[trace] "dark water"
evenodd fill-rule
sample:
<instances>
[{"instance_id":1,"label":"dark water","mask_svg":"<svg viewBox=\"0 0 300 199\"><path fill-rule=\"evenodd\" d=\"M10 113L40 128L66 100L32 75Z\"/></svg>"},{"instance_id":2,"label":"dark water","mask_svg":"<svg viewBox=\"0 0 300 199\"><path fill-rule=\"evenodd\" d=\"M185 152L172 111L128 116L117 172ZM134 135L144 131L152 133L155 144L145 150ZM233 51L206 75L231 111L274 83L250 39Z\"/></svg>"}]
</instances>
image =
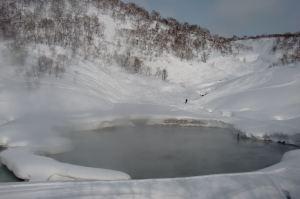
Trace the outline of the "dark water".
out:
<instances>
[{"instance_id":1,"label":"dark water","mask_svg":"<svg viewBox=\"0 0 300 199\"><path fill-rule=\"evenodd\" d=\"M14 174L10 171L8 170L6 166L0 164L0 183L7 182L20 182L21 180L14 176Z\"/></svg>"},{"instance_id":2,"label":"dark water","mask_svg":"<svg viewBox=\"0 0 300 199\"><path fill-rule=\"evenodd\" d=\"M137 127L118 127L105 130L72 134L74 149L63 154L53 155L52 157L58 160L79 165L117 170L128 173L134 179L181 177L223 173L246 172L264 168L280 161L284 153L292 148L274 143L269 143L257 142L246 140L238 140L236 134L232 129L188 127L190 128L172 127L135 126Z\"/></svg>"},{"instance_id":3,"label":"dark water","mask_svg":"<svg viewBox=\"0 0 300 199\"><path fill-rule=\"evenodd\" d=\"M22 180L18 178L17 178L11 171L7 169L7 167L0 162L0 183L7 182L19 182ZM2 151L6 149L0 146L0 154L1 152Z\"/></svg>"}]
</instances>

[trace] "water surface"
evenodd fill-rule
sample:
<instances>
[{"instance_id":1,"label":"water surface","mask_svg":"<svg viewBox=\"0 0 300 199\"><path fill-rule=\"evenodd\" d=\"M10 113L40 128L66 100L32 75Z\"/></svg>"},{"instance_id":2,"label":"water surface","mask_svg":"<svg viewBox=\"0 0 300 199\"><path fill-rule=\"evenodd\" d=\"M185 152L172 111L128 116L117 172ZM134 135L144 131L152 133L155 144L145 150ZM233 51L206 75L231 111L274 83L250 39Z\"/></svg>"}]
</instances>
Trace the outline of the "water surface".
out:
<instances>
[{"instance_id":1,"label":"water surface","mask_svg":"<svg viewBox=\"0 0 300 199\"><path fill-rule=\"evenodd\" d=\"M163 178L197 176L211 174L243 172L252 171L264 168L274 164L280 161L284 153L292 148L274 143L257 142L248 140L237 139L237 132L231 129L218 128L190 127L186 128L180 127L146 126L141 125L133 127L119 127L89 132L73 133L70 136L73 142L74 148L72 151L50 156L61 161L79 165L117 170L128 173L134 179Z\"/></svg>"},{"instance_id":2,"label":"water surface","mask_svg":"<svg viewBox=\"0 0 300 199\"><path fill-rule=\"evenodd\" d=\"M0 165L0 183L5 182L19 182L23 180L16 178L18 177L15 177L13 173L7 169L4 165Z\"/></svg>"}]
</instances>

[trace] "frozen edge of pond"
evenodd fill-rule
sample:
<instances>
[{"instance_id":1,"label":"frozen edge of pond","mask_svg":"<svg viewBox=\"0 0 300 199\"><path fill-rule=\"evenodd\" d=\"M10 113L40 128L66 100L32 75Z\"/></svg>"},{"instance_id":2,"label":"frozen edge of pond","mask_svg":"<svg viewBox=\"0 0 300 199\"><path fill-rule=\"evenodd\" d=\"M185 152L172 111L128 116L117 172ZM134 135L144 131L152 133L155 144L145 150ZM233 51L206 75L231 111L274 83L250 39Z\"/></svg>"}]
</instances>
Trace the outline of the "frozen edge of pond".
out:
<instances>
[{"instance_id":1,"label":"frozen edge of pond","mask_svg":"<svg viewBox=\"0 0 300 199\"><path fill-rule=\"evenodd\" d=\"M161 115L131 115L124 117L117 117L95 118L91 119L90 117L88 121L81 120L81 118L75 119L71 122L71 126L76 130L86 131L93 130L109 128L113 127L128 126L133 126L137 124L146 125L160 125L167 126L190 127L210 127L229 128L233 128L233 125L229 123L226 123L226 121L213 119L191 117L189 116L181 116L175 117L177 116Z\"/></svg>"},{"instance_id":2,"label":"frozen edge of pond","mask_svg":"<svg viewBox=\"0 0 300 199\"><path fill-rule=\"evenodd\" d=\"M162 198L166 199L171 198L201 198L205 199L222 198L265 199L273 198L271 199L296 198L300 196L300 150L295 150L285 154L281 162L268 168L256 172L232 174L224 174L185 178L167 179L141 180L111 181L52 182L38 183L9 183L0 185L0 194L2 199L19 198L83 198L136 198Z\"/></svg>"},{"instance_id":3,"label":"frozen edge of pond","mask_svg":"<svg viewBox=\"0 0 300 199\"><path fill-rule=\"evenodd\" d=\"M73 126L74 130L80 130L85 131L101 129L124 126L134 126L135 124L152 125L172 126L185 127L202 127L225 128L230 128L235 130L239 132L243 137L248 138L255 140L268 141L272 141L276 142L279 141L283 141L288 144L296 144L292 138L296 134L272 133L252 133L246 130L239 128L230 121L225 118L221 118L197 117L186 115L188 116L162 115L131 115L126 117L113 117L99 118L95 118L85 121L80 118L73 119L71 126Z\"/></svg>"},{"instance_id":4,"label":"frozen edge of pond","mask_svg":"<svg viewBox=\"0 0 300 199\"><path fill-rule=\"evenodd\" d=\"M112 170L97 168L93 168L81 166L74 165L60 162L50 158L34 154L34 152L30 151L23 147L18 147L14 148L9 148L4 151L0 153L0 161L19 178L24 180L33 181L59 181L82 180L127 180L131 178L128 174L121 172Z\"/></svg>"}]
</instances>

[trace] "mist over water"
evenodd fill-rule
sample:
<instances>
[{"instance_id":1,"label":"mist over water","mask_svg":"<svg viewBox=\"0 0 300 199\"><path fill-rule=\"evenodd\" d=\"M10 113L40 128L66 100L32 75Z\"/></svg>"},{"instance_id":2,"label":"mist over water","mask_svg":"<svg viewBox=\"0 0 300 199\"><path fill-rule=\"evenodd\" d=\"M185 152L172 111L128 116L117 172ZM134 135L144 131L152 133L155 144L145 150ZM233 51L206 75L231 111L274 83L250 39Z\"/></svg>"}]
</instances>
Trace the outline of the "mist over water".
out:
<instances>
[{"instance_id":1,"label":"mist over water","mask_svg":"<svg viewBox=\"0 0 300 199\"><path fill-rule=\"evenodd\" d=\"M118 170L128 173L134 179L183 177L223 173L245 172L252 171L264 168L279 162L282 156L287 151L292 149L275 144L269 144L261 142L256 142L248 140L237 140L236 133L233 129L194 127L185 128L179 127L173 127L149 126L139 125L134 127L117 127L108 129L89 132L72 133L70 135L73 145L73 150L62 154L58 154L51 157L61 161L85 166Z\"/></svg>"},{"instance_id":2,"label":"mist over water","mask_svg":"<svg viewBox=\"0 0 300 199\"><path fill-rule=\"evenodd\" d=\"M99 110L106 110L102 106L110 107L102 97L96 92L94 86L98 84L87 84L90 79L83 74L76 73L76 78L72 69L70 68L74 67L71 62L66 67L64 73L57 76L55 74L43 73L36 73L37 57L40 56L37 48L30 48L33 52L26 52L30 49L23 48L25 54L20 58L20 53L14 49L10 49L8 44L4 42L0 44L0 141L0 145L11 146L25 146L30 148L35 151L51 153L55 153L69 150L70 146L69 141L62 136L62 132L71 127L72 127L74 118L78 117L87 118L95 112L99 113ZM77 79L85 79L85 81L77 81ZM95 67L93 64L90 69Z\"/></svg>"}]
</instances>

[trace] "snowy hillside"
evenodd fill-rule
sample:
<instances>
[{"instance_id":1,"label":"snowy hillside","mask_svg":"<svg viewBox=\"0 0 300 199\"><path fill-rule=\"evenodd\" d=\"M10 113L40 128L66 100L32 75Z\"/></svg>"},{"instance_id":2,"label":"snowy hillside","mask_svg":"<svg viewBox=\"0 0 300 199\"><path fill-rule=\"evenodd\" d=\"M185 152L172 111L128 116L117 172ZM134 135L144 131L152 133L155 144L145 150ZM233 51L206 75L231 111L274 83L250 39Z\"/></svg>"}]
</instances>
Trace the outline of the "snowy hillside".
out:
<instances>
[{"instance_id":1,"label":"snowy hillside","mask_svg":"<svg viewBox=\"0 0 300 199\"><path fill-rule=\"evenodd\" d=\"M132 119L142 118L150 124L155 123L164 124L168 118L202 120L206 126L226 126L231 125L249 136L263 139L296 143L295 134L300 134L300 35L296 34L251 38L234 38L228 39L213 35L207 29L187 24L182 24L173 19L165 19L155 12L150 13L132 4L126 4L117 0L79 0L49 1L27 0L15 1L0 1L0 146L11 147L0 154L0 158L18 177L33 181L83 179L96 179L100 180L115 179L128 179L129 175L114 171L105 172L101 169L84 168L65 164L39 155L58 153L67 150L71 147L68 139L63 136L63 132L71 130L77 131L94 129L117 125L132 125ZM300 158L296 154L291 164L280 163L280 168L290 168ZM30 160L24 162L19 159L22 155ZM234 177L220 177L225 180L238 178ZM264 183L261 177L257 177L259 182ZM194 179L200 183L204 181L200 179ZM189 103L184 103L187 98Z\"/></svg>"}]
</instances>

